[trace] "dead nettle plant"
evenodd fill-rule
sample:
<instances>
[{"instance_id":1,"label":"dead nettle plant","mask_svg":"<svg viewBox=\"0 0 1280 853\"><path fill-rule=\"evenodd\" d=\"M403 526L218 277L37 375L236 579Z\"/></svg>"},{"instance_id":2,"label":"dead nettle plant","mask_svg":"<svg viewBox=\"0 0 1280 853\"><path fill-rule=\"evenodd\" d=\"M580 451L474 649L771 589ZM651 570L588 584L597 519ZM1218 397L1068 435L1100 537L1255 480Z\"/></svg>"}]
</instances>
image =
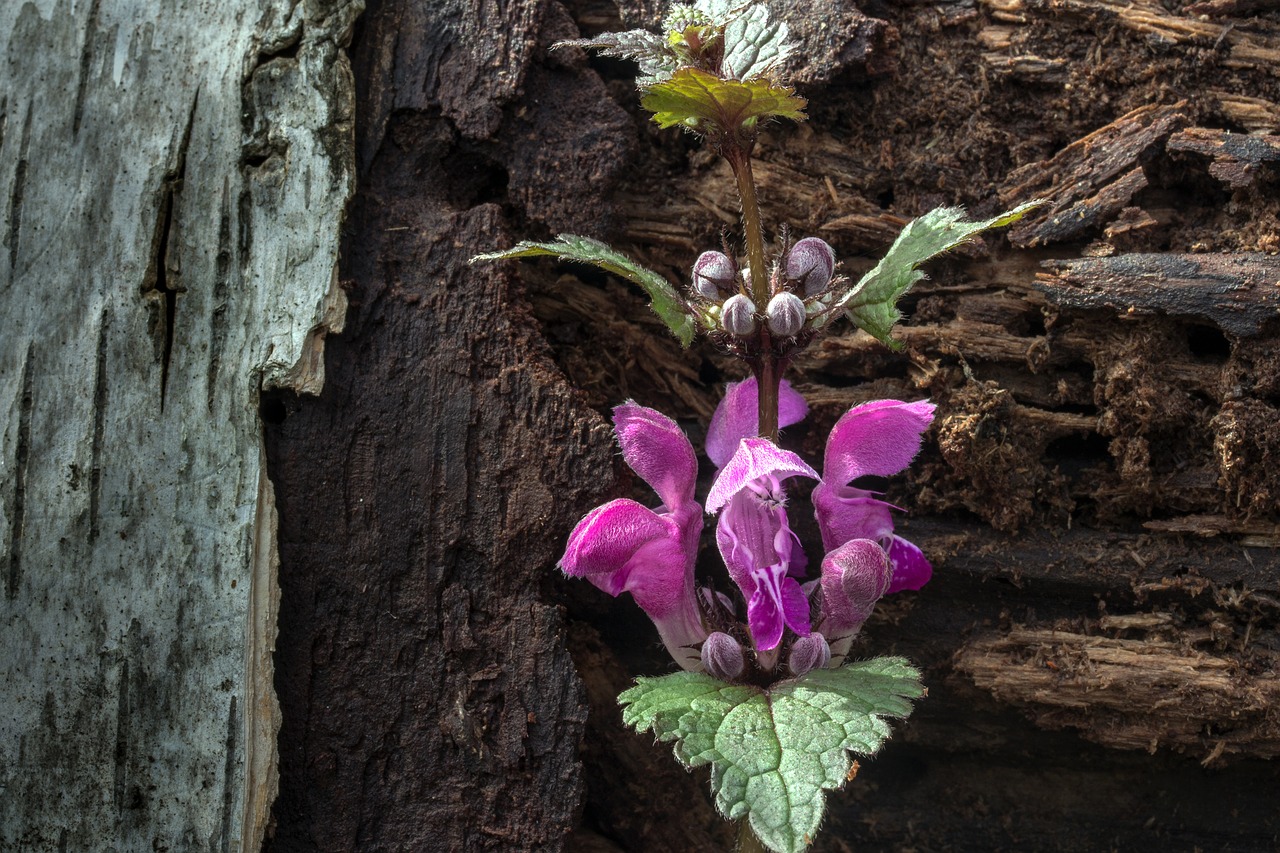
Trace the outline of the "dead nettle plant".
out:
<instances>
[{"instance_id":1,"label":"dead nettle plant","mask_svg":"<svg viewBox=\"0 0 1280 853\"><path fill-rule=\"evenodd\" d=\"M853 483L864 476L893 477L910 464L934 415L931 402L882 400L855 406L839 419L827 441L821 472L778 443L779 429L804 419L808 405L782 376L790 360L843 316L892 348L897 300L923 276L918 265L985 230L1017 221L1032 204L984 221L967 221L959 208L937 208L907 225L881 261L856 282L840 274L834 249L817 237L766 243L750 158L762 122L804 119L805 102L782 79L783 62L794 52L785 23L772 19L763 3L699 0L670 8L661 35L639 29L560 43L638 61L643 105L662 128L681 127L699 136L729 162L743 210L741 244L704 252L692 264L690 280L680 288L593 238L570 235L479 256L474 261L545 256L591 264L636 283L648 294L656 313L684 347L700 332L750 367L751 378L729 386L708 427L705 452L719 471L702 505L694 495L698 465L694 448L673 419L631 400L615 408L612 418L624 459L662 501L656 510L626 498L593 509L572 531L560 568L615 596L627 591L652 620L681 673L642 679L619 697L626 723L674 744L675 757L687 767L710 764L715 805L727 819L741 821L739 849L796 852L813 841L823 817L825 791L845 784L852 755L873 755L891 734L886 718L905 718L924 691L919 672L901 657L847 660L852 642L882 596L923 587L933 572L921 550L895 533L891 505ZM705 512L716 516L716 540L736 595L696 585L694 569ZM802 543L788 522L787 482L796 477L817 481L810 495L822 542Z\"/></svg>"}]
</instances>

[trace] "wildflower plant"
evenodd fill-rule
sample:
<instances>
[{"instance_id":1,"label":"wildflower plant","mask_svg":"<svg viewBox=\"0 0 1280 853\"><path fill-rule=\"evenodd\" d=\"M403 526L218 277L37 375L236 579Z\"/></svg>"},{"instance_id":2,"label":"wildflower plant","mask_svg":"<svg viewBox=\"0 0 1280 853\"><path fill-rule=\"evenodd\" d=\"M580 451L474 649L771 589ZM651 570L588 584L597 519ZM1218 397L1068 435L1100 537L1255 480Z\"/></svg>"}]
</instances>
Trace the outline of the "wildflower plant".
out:
<instances>
[{"instance_id":1,"label":"wildflower plant","mask_svg":"<svg viewBox=\"0 0 1280 853\"><path fill-rule=\"evenodd\" d=\"M668 416L629 400L613 410L614 428L626 463L655 491L659 507L619 498L592 510L571 532L560 568L615 596L628 592L651 619L681 672L638 681L619 697L626 724L674 743L675 755L687 768L709 764L716 806L726 818L741 821L740 850L800 851L816 837L827 791L845 784L853 755L873 755L891 733L885 718L905 718L924 691L918 671L900 657L847 661L851 644L883 595L924 587L933 572L921 549L894 533L893 507L854 483L864 476L892 477L910 464L934 415L932 403L881 400L855 406L840 418L827 440L821 472L778 443L779 430L805 418L808 404L782 377L789 362L843 316L893 349L898 299L923 276L917 267L984 230L1015 222L1034 202L985 221L967 221L960 209L938 208L908 224L879 264L856 281L841 275L833 247L817 237L767 244L750 161L761 124L780 119L803 121L806 102L785 83L783 70L794 49L786 25L752 0L698 0L672 6L658 34L640 29L559 43L637 61L643 106L661 127L682 127L704 140L731 165L742 210L742 243L701 253L681 288L592 238L566 234L551 242L527 242L473 260L550 256L594 265L643 287L659 317L684 347L699 333L749 366L751 377L729 386L708 427L705 453L719 470L701 505L696 496L697 456L685 433ZM715 540L737 596L696 585L694 571L705 514L716 515ZM803 479L816 482L810 495L822 542L804 544L789 523L788 489Z\"/></svg>"}]
</instances>

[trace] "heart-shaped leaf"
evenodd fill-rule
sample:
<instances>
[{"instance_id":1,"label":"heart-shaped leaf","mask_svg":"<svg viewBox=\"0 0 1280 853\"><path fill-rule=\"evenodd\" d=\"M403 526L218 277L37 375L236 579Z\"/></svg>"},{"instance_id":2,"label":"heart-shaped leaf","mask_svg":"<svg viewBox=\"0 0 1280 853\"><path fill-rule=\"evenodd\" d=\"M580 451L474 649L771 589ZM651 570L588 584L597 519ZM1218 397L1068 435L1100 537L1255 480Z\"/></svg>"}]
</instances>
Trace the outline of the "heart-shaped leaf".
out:
<instances>
[{"instance_id":1,"label":"heart-shaped leaf","mask_svg":"<svg viewBox=\"0 0 1280 853\"><path fill-rule=\"evenodd\" d=\"M832 669L813 670L801 678L763 688L725 683L703 673L682 672L659 678L642 678L619 697L625 722L639 731L651 728L661 741L675 741L674 754L687 768L711 763L711 784L718 810L728 819L748 819L751 829L766 846L777 853L793 853L804 848L816 835L824 810L825 791L843 786L850 767L849 753L873 755L892 732L883 717L905 718L913 710L910 700L924 695L919 673L903 658L885 657Z\"/></svg>"}]
</instances>

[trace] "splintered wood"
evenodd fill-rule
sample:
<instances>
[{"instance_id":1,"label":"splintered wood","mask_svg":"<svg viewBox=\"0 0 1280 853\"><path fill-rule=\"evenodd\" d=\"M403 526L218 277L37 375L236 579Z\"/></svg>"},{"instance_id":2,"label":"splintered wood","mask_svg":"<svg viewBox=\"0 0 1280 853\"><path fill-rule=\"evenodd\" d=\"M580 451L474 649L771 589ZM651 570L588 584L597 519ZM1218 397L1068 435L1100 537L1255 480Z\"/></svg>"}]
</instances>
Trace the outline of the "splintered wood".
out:
<instances>
[{"instance_id":1,"label":"splintered wood","mask_svg":"<svg viewBox=\"0 0 1280 853\"><path fill-rule=\"evenodd\" d=\"M1012 172L999 196L1005 205L1038 197L1050 200L1042 211L1010 231L1010 241L1019 246L1032 247L1081 238L1100 227L1127 207L1135 194L1149 185L1140 163L1151 150L1163 145L1170 135L1186 126L1188 121L1181 102L1174 105L1150 105L1139 108L1073 143L1046 162L1030 164Z\"/></svg>"},{"instance_id":2,"label":"splintered wood","mask_svg":"<svg viewBox=\"0 0 1280 853\"><path fill-rule=\"evenodd\" d=\"M1266 323L1280 316L1280 257L1260 253L1187 255L1146 253L1111 257L1046 262L1045 266L1053 272L1039 275L1037 286L1056 305L1078 308L1108 308L1125 313L1157 314L1208 319L1233 336L1246 337L1258 334Z\"/></svg>"},{"instance_id":3,"label":"splintered wood","mask_svg":"<svg viewBox=\"0 0 1280 853\"><path fill-rule=\"evenodd\" d=\"M1213 161L1208 167L1209 173L1233 189L1243 188L1256 180L1264 164L1280 162L1280 135L1255 135L1233 134L1224 130L1200 128L1190 128L1176 134L1169 140L1168 149L1174 151L1190 151L1212 157Z\"/></svg>"},{"instance_id":4,"label":"splintered wood","mask_svg":"<svg viewBox=\"0 0 1280 853\"><path fill-rule=\"evenodd\" d=\"M1270 758L1280 756L1280 720L1274 711L1280 701L1280 681L1269 673L1280 661L1275 654L1253 648L1248 656L1200 651L1175 631L1131 639L1018 626L1005 634L983 636L968 643L956 656L955 665L1000 700L1024 709L1042 728L1076 728L1085 739L1116 748L1156 750L1162 746L1204 755L1209 763L1225 753ZM1124 630L1165 629L1171 618L1155 618L1131 622L1113 622L1107 627Z\"/></svg>"},{"instance_id":5,"label":"splintered wood","mask_svg":"<svg viewBox=\"0 0 1280 853\"><path fill-rule=\"evenodd\" d=\"M988 9L994 19L1003 23L1025 24L1035 16L1044 14L1051 8L1051 14L1110 15L1124 28L1168 44L1187 44L1210 47L1224 51L1223 66L1238 69L1257 69L1274 74L1280 73L1280 38L1272 26L1268 32L1264 25L1246 30L1211 19L1207 14L1192 12L1193 17L1174 14L1156 0L1061 0L1044 8L1024 0L983 0L982 5Z\"/></svg>"}]
</instances>

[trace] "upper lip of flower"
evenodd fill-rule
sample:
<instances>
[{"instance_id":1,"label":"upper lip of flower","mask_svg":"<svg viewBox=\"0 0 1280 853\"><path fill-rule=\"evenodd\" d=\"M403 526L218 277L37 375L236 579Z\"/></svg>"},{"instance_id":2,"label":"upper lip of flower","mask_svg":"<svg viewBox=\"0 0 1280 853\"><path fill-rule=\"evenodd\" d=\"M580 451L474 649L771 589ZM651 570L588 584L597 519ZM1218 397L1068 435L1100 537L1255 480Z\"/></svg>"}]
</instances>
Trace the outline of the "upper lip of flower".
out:
<instances>
[{"instance_id":1,"label":"upper lip of flower","mask_svg":"<svg viewBox=\"0 0 1280 853\"><path fill-rule=\"evenodd\" d=\"M931 576L932 568L917 547L894 534L889 504L875 498L871 492L850 486L851 481L863 476L892 476L906 468L920 449L923 434L932 421L935 406L926 400L909 403L894 400L879 400L855 406L843 415L832 430L826 446L822 479L811 495L825 550L833 551L848 541L861 538L876 540L887 552L893 567L893 579L888 589L889 594L904 589L919 589Z\"/></svg>"}]
</instances>

